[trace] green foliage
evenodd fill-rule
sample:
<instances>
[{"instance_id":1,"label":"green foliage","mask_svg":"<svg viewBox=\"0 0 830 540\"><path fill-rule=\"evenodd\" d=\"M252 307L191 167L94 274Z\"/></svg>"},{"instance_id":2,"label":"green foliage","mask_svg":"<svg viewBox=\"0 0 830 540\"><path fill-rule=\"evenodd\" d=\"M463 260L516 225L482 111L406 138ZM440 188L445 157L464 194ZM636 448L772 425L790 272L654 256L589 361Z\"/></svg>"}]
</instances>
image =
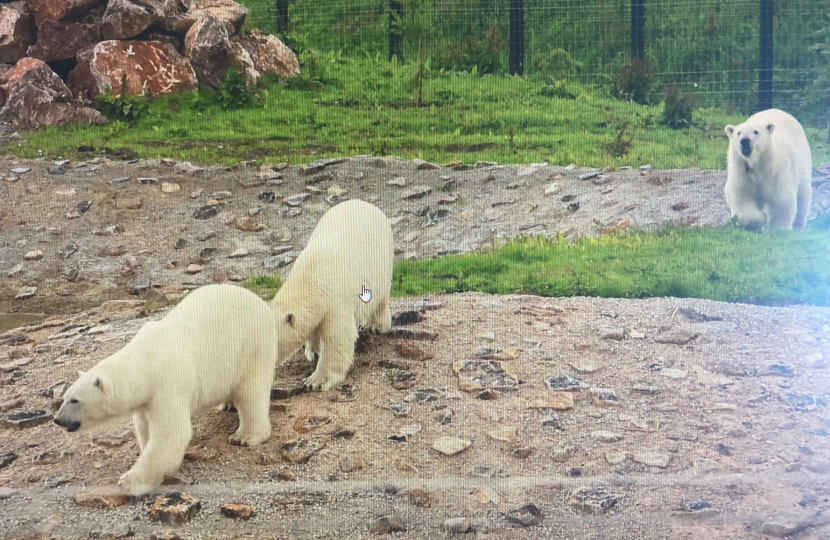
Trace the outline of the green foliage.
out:
<instances>
[{"instance_id":1,"label":"green foliage","mask_svg":"<svg viewBox=\"0 0 830 540\"><path fill-rule=\"evenodd\" d=\"M649 61L645 59L633 58L631 62L623 67L620 72L613 80L613 86L612 93L615 97L629 100L642 105L651 103L651 88L654 82L654 70Z\"/></svg>"},{"instance_id":2,"label":"green foliage","mask_svg":"<svg viewBox=\"0 0 830 540\"><path fill-rule=\"evenodd\" d=\"M244 74L235 69L227 69L224 80L217 91L215 98L221 109L227 111L235 110L245 108L251 106L254 101L253 93L247 88Z\"/></svg>"},{"instance_id":3,"label":"green foliage","mask_svg":"<svg viewBox=\"0 0 830 540\"><path fill-rule=\"evenodd\" d=\"M108 84L105 88L105 92L95 98L95 108L110 120L133 124L137 122L146 115L149 110L150 96L136 97L127 95L127 87L126 74L122 74L120 91L118 96L112 96L112 89Z\"/></svg>"},{"instance_id":4,"label":"green foliage","mask_svg":"<svg viewBox=\"0 0 830 540\"><path fill-rule=\"evenodd\" d=\"M576 75L583 66L582 63L575 61L568 52L561 48L557 48L549 52L539 52L534 56L533 67L533 71L534 75L539 75L546 78L551 78L556 80L563 79Z\"/></svg>"},{"instance_id":5,"label":"green foliage","mask_svg":"<svg viewBox=\"0 0 830 540\"><path fill-rule=\"evenodd\" d=\"M682 94L680 87L673 81L667 85L663 102L663 109L662 122L666 125L673 129L680 129L690 127L692 120L692 115L694 103L694 96L690 94Z\"/></svg>"},{"instance_id":6,"label":"green foliage","mask_svg":"<svg viewBox=\"0 0 830 540\"><path fill-rule=\"evenodd\" d=\"M581 295L605 297L638 298L671 296L763 304L802 303L830 306L830 268L824 263L830 255L830 237L825 229L811 224L805 232L751 233L733 225L711 228L685 228L670 225L655 233L633 232L589 238L576 238L570 242L560 235L555 238L536 236L515 239L484 253L470 254L397 264L394 275L393 296L403 296L450 292L477 291L498 294L536 294L544 296L564 296Z\"/></svg>"},{"instance_id":7,"label":"green foliage","mask_svg":"<svg viewBox=\"0 0 830 540\"><path fill-rule=\"evenodd\" d=\"M249 276L242 284L242 286L256 293L266 300L271 300L282 285L282 281L279 276L263 274L264 275L259 275Z\"/></svg>"},{"instance_id":8,"label":"green foliage","mask_svg":"<svg viewBox=\"0 0 830 540\"><path fill-rule=\"evenodd\" d=\"M569 90L568 85L563 81L551 80L539 91L539 95L545 97L572 100L576 99L577 95Z\"/></svg>"},{"instance_id":9,"label":"green foliage","mask_svg":"<svg viewBox=\"0 0 830 540\"><path fill-rule=\"evenodd\" d=\"M446 49L437 51L434 60L436 68L448 71L465 71L481 75L498 73L502 71L501 54L507 47L507 41L501 33L496 25L491 25L486 32L483 40L478 41L469 36L465 37L460 43L451 43L447 45Z\"/></svg>"}]
</instances>

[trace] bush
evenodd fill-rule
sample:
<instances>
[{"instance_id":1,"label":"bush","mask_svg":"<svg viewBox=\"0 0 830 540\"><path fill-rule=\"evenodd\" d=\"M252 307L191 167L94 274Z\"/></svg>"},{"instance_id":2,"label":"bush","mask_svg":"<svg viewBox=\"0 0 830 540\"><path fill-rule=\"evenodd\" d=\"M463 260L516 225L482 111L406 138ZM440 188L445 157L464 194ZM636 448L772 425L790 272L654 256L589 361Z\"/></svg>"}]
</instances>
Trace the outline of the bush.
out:
<instances>
[{"instance_id":1,"label":"bush","mask_svg":"<svg viewBox=\"0 0 830 540\"><path fill-rule=\"evenodd\" d=\"M654 70L650 63L645 59L633 58L630 64L623 67L618 75L613 80L613 88L612 92L615 97L630 100L636 103L645 105L650 103L650 93L653 82L654 74Z\"/></svg>"},{"instance_id":2,"label":"bush","mask_svg":"<svg viewBox=\"0 0 830 540\"><path fill-rule=\"evenodd\" d=\"M546 77L550 77L554 79L564 79L577 73L582 66L582 64L573 60L569 53L562 49L555 49L549 53L537 55L534 59L534 71Z\"/></svg>"},{"instance_id":3,"label":"bush","mask_svg":"<svg viewBox=\"0 0 830 540\"><path fill-rule=\"evenodd\" d=\"M680 87L673 81L667 85L665 93L662 122L673 129L678 129L687 128L691 125L694 100L694 96L690 94L682 94Z\"/></svg>"},{"instance_id":4,"label":"bush","mask_svg":"<svg viewBox=\"0 0 830 540\"><path fill-rule=\"evenodd\" d=\"M546 84L539 92L540 96L551 98L556 98L573 100L576 99L577 95L570 91L566 83L560 81L550 80L549 84Z\"/></svg>"},{"instance_id":5,"label":"bush","mask_svg":"<svg viewBox=\"0 0 830 540\"><path fill-rule=\"evenodd\" d=\"M236 69L228 69L226 73L225 78L216 94L216 101L223 110L232 110L244 108L253 104L253 93L247 88L244 75Z\"/></svg>"},{"instance_id":6,"label":"bush","mask_svg":"<svg viewBox=\"0 0 830 540\"><path fill-rule=\"evenodd\" d=\"M112 89L108 84L105 88L105 92L95 98L95 108L109 120L122 122L128 124L134 124L139 120L146 115L149 110L149 103L150 99L149 94L143 97L129 96L126 95L127 85L126 74L122 74L121 83L121 88L118 96L112 96Z\"/></svg>"},{"instance_id":7,"label":"bush","mask_svg":"<svg viewBox=\"0 0 830 540\"><path fill-rule=\"evenodd\" d=\"M461 44L448 44L445 49L441 49L434 59L437 68L447 71L466 71L471 73L475 72L481 75L494 74L502 70L500 55L507 46L507 41L501 33L496 25L491 25L482 41L477 41L467 35Z\"/></svg>"}]
</instances>

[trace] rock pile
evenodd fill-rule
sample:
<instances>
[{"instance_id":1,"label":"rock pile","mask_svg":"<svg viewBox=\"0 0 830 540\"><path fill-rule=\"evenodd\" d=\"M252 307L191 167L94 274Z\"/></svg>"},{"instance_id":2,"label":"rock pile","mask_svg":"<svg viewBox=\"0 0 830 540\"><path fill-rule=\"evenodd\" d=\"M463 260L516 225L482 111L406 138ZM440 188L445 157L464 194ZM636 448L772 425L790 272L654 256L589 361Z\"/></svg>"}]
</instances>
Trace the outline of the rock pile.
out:
<instances>
[{"instance_id":1,"label":"rock pile","mask_svg":"<svg viewBox=\"0 0 830 540\"><path fill-rule=\"evenodd\" d=\"M299 65L295 54L274 36L255 30L244 35L240 33L248 12L247 8L231 0L20 0L0 4L0 120L22 130L73 122L102 123L107 120L90 106L90 100L110 87L116 92L121 88L122 76L126 76L126 91L130 95L175 93L195 88L198 82L218 87L228 69L233 68L243 73L248 86L253 86L262 74L273 73L288 77L299 74Z\"/></svg>"}]
</instances>

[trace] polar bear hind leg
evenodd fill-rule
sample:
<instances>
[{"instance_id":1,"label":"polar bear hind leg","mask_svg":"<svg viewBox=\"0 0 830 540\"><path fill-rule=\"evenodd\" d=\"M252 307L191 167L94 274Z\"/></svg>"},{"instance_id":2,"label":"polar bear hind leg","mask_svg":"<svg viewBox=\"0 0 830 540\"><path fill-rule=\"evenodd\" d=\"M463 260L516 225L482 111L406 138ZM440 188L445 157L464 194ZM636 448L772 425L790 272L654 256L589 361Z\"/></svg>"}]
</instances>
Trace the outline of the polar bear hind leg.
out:
<instances>
[{"instance_id":1,"label":"polar bear hind leg","mask_svg":"<svg viewBox=\"0 0 830 540\"><path fill-rule=\"evenodd\" d=\"M234 393L233 402L238 410L239 426L237 430L229 439L232 444L243 446L256 446L268 440L271 435L271 426L269 416L270 391L273 374L269 376L263 374L259 375L252 373L250 377L242 383L237 392Z\"/></svg>"},{"instance_id":2,"label":"polar bear hind leg","mask_svg":"<svg viewBox=\"0 0 830 540\"><path fill-rule=\"evenodd\" d=\"M149 493L155 487L160 485L166 476L172 476L177 472L183 460L185 452L191 440L193 432L190 413L185 404L178 403L174 396L165 402L154 404L153 409L146 413L148 439L138 459L132 468L119 479L119 486L131 494L137 496Z\"/></svg>"},{"instance_id":3,"label":"polar bear hind leg","mask_svg":"<svg viewBox=\"0 0 830 540\"><path fill-rule=\"evenodd\" d=\"M797 195L797 212L794 219L793 225L793 229L798 230L804 229L810 209L811 203L812 188L811 181L808 181L800 183Z\"/></svg>"},{"instance_id":4,"label":"polar bear hind leg","mask_svg":"<svg viewBox=\"0 0 830 540\"><path fill-rule=\"evenodd\" d=\"M353 316L347 313L342 315L334 314L331 318L334 324L326 324L320 337L320 357L315 370L308 378L303 381L303 386L308 389L326 391L343 382L353 362L355 345L358 335L358 330L354 322Z\"/></svg>"},{"instance_id":5,"label":"polar bear hind leg","mask_svg":"<svg viewBox=\"0 0 830 540\"><path fill-rule=\"evenodd\" d=\"M387 333L391 328L391 314L389 306L388 298L380 302L376 310L372 315L371 325L371 329L380 333Z\"/></svg>"}]
</instances>

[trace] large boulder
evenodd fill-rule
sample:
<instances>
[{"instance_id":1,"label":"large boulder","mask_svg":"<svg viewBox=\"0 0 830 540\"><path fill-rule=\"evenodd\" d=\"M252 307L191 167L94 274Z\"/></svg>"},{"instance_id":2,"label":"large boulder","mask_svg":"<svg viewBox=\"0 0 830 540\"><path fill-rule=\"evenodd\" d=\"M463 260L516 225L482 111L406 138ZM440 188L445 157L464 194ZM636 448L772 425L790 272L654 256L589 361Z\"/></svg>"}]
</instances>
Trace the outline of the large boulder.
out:
<instances>
[{"instance_id":1,"label":"large boulder","mask_svg":"<svg viewBox=\"0 0 830 540\"><path fill-rule=\"evenodd\" d=\"M28 56L48 62L63 60L74 57L79 51L102 40L102 35L100 23L84 22L45 20L38 29L37 42L28 49Z\"/></svg>"},{"instance_id":2,"label":"large boulder","mask_svg":"<svg viewBox=\"0 0 830 540\"><path fill-rule=\"evenodd\" d=\"M208 15L212 15L224 23L228 31L229 35L234 35L239 32L248 14L248 9L244 6L237 3L231 0L190 0L189 8L186 13L188 17L198 20Z\"/></svg>"},{"instance_id":3,"label":"large boulder","mask_svg":"<svg viewBox=\"0 0 830 540\"><path fill-rule=\"evenodd\" d=\"M298 76L300 72L299 64L296 55L276 37L258 30L254 30L248 35L239 37L239 42L252 57L256 70L261 74L276 73L284 77Z\"/></svg>"},{"instance_id":4,"label":"large boulder","mask_svg":"<svg viewBox=\"0 0 830 540\"><path fill-rule=\"evenodd\" d=\"M30 11L22 1L17 1L6 4L0 5L0 63L12 63L16 62L25 56L27 50L35 41L36 30L33 17Z\"/></svg>"},{"instance_id":5,"label":"large boulder","mask_svg":"<svg viewBox=\"0 0 830 540\"><path fill-rule=\"evenodd\" d=\"M104 92L108 84L116 94L120 89L122 73L126 74L128 95L142 95L146 89L155 94L170 94L193 89L197 84L196 75L190 63L177 52L171 44L154 41L118 41L111 40L98 43L79 52L77 56L78 64L69 75L67 82L70 88L79 96L90 99Z\"/></svg>"},{"instance_id":6,"label":"large boulder","mask_svg":"<svg viewBox=\"0 0 830 540\"><path fill-rule=\"evenodd\" d=\"M121 40L135 37L151 26L160 22L169 14L177 11L177 0L109 0L103 19L102 33L105 40Z\"/></svg>"},{"instance_id":7,"label":"large boulder","mask_svg":"<svg viewBox=\"0 0 830 540\"><path fill-rule=\"evenodd\" d=\"M72 123L103 124L107 119L99 112L91 108L82 106L73 96L69 89L58 76L42 61L31 58L24 58L0 77L0 84L8 96L0 112L0 121L8 122L17 129L34 129L44 126Z\"/></svg>"},{"instance_id":8,"label":"large boulder","mask_svg":"<svg viewBox=\"0 0 830 540\"><path fill-rule=\"evenodd\" d=\"M34 15L36 24L39 26L45 20L59 20L84 13L97 4L101 0L24 0L27 5Z\"/></svg>"},{"instance_id":9,"label":"large boulder","mask_svg":"<svg viewBox=\"0 0 830 540\"><path fill-rule=\"evenodd\" d=\"M227 28L219 19L209 14L193 24L185 35L184 44L185 57L190 61L199 82L216 87L220 85L231 56L231 43Z\"/></svg>"},{"instance_id":10,"label":"large boulder","mask_svg":"<svg viewBox=\"0 0 830 540\"><path fill-rule=\"evenodd\" d=\"M158 22L158 26L167 31L177 34L185 34L189 29L198 19L196 15L187 13L190 6L190 0L177 0L176 4L174 9L166 15L163 19Z\"/></svg>"}]
</instances>

